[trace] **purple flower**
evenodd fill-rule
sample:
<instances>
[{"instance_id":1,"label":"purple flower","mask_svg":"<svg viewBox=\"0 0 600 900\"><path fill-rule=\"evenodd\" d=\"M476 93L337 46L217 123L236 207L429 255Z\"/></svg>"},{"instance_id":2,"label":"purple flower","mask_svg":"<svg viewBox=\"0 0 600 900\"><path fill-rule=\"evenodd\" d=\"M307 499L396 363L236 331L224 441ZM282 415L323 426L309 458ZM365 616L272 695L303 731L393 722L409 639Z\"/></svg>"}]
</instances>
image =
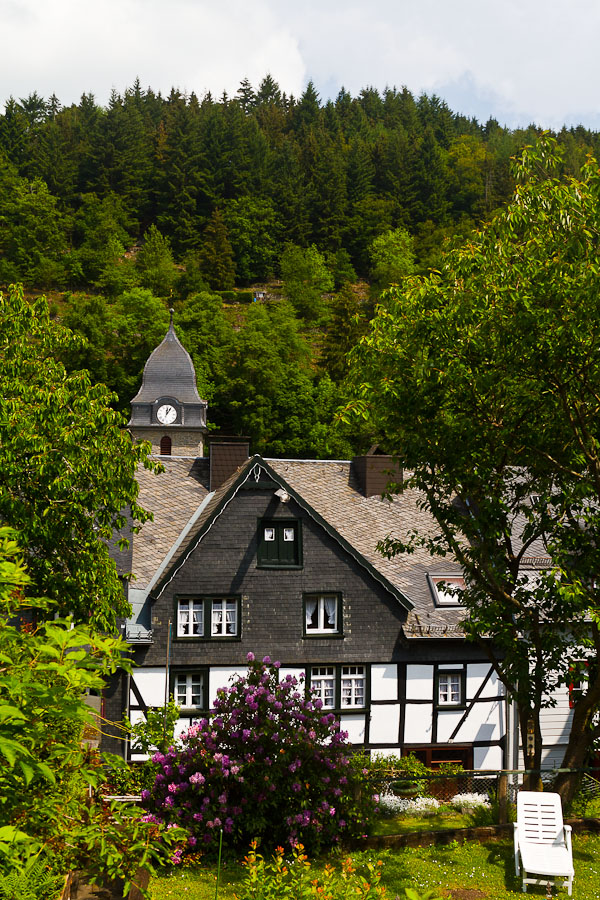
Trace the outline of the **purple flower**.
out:
<instances>
[{"instance_id":1,"label":"purple flower","mask_svg":"<svg viewBox=\"0 0 600 900\"><path fill-rule=\"evenodd\" d=\"M268 656L263 657L263 664L265 665L269 665L271 664L271 660L270 656L266 655Z\"/></svg>"},{"instance_id":2,"label":"purple flower","mask_svg":"<svg viewBox=\"0 0 600 900\"><path fill-rule=\"evenodd\" d=\"M190 783L195 784L199 784L201 785L205 783L205 777L199 772L194 772L189 778Z\"/></svg>"},{"instance_id":3,"label":"purple flower","mask_svg":"<svg viewBox=\"0 0 600 900\"><path fill-rule=\"evenodd\" d=\"M248 652L247 657L247 661L250 663L254 661L255 659L254 653L250 652Z\"/></svg>"}]
</instances>

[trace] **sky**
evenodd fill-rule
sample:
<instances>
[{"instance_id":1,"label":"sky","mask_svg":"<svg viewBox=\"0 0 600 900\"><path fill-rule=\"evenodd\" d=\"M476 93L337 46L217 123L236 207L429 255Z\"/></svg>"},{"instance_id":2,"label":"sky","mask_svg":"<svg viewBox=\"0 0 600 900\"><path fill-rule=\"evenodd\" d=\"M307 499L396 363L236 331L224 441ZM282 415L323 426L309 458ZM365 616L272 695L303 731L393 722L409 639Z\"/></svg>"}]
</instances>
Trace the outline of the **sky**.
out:
<instances>
[{"instance_id":1,"label":"sky","mask_svg":"<svg viewBox=\"0 0 600 900\"><path fill-rule=\"evenodd\" d=\"M112 89L121 93L139 77L142 86L167 95L172 87L202 97L208 90L216 97L235 94L244 77L256 87L268 72L286 93L299 97L311 79L323 102L336 97L342 86L355 97L363 87L406 87L416 96L423 92L440 96L454 111L485 122L491 117L512 129L533 124L553 129L579 124L600 131L600 0L335 0L100 0L0 0L0 103L36 92L47 99L53 92L64 106L78 102L82 93L92 93L99 104L106 105Z\"/></svg>"}]
</instances>

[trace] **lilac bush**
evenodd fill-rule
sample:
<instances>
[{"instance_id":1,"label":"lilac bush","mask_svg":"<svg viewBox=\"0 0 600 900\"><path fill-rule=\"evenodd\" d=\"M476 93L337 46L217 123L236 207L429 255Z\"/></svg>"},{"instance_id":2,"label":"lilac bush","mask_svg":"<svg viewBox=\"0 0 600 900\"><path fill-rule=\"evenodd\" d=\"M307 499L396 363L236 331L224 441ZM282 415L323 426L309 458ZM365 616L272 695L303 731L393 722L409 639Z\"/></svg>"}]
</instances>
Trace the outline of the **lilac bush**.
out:
<instances>
[{"instance_id":1,"label":"lilac bush","mask_svg":"<svg viewBox=\"0 0 600 900\"><path fill-rule=\"evenodd\" d=\"M211 716L192 726L181 738L181 746L152 757L160 765L153 788L142 793L149 821L187 828L189 850L208 849L217 842L222 828L224 840L243 846L257 836L268 846L285 843L292 846L301 843L312 850L338 842L341 837L363 833L374 805L360 770L350 764L351 748L334 715L323 711L320 699L306 696L303 681L289 676L279 682L278 665L266 657L260 662L248 653L248 675L235 680L231 687L219 690Z\"/></svg>"}]
</instances>

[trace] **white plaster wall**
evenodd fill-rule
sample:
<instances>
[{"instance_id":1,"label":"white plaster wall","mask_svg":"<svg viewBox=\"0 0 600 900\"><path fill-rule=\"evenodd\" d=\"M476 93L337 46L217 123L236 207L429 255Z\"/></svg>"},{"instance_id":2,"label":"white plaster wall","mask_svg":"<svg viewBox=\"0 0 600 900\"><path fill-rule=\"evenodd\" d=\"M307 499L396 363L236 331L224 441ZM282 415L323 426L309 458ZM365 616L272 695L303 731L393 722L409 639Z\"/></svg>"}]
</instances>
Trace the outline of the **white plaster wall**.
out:
<instances>
[{"instance_id":1,"label":"white plaster wall","mask_svg":"<svg viewBox=\"0 0 600 900\"><path fill-rule=\"evenodd\" d=\"M364 743L365 737L365 714L340 715L340 727L342 731L348 732L348 740L352 743Z\"/></svg>"},{"instance_id":2,"label":"white plaster wall","mask_svg":"<svg viewBox=\"0 0 600 900\"><path fill-rule=\"evenodd\" d=\"M405 712L405 725L404 742L409 743L427 743L431 742L433 704L407 704Z\"/></svg>"},{"instance_id":3,"label":"white plaster wall","mask_svg":"<svg viewBox=\"0 0 600 900\"><path fill-rule=\"evenodd\" d=\"M247 674L247 667L212 667L209 671L209 693L208 698L211 709L217 697L217 689L230 687L236 675L242 677Z\"/></svg>"},{"instance_id":4,"label":"white plaster wall","mask_svg":"<svg viewBox=\"0 0 600 900\"><path fill-rule=\"evenodd\" d=\"M466 720L459 730L454 740L458 742L491 741L499 740L504 735L504 720L503 701L477 702L471 710ZM438 735L440 740L447 740L442 734L438 723Z\"/></svg>"},{"instance_id":5,"label":"white plaster wall","mask_svg":"<svg viewBox=\"0 0 600 900\"><path fill-rule=\"evenodd\" d=\"M441 710L436 712L437 718L437 743L446 743L449 739L464 714L464 710ZM458 741L463 740L459 733L455 739Z\"/></svg>"},{"instance_id":6,"label":"white plaster wall","mask_svg":"<svg viewBox=\"0 0 600 900\"><path fill-rule=\"evenodd\" d=\"M377 701L394 700L398 699L398 690L397 667L395 664L375 664L371 666L371 701Z\"/></svg>"},{"instance_id":7,"label":"white plaster wall","mask_svg":"<svg viewBox=\"0 0 600 900\"><path fill-rule=\"evenodd\" d=\"M382 749L373 750L371 753L372 758L375 759L379 758L386 759L393 756L395 757L399 755L399 750L396 748L380 748Z\"/></svg>"},{"instance_id":8,"label":"white plaster wall","mask_svg":"<svg viewBox=\"0 0 600 900\"><path fill-rule=\"evenodd\" d=\"M299 681L301 675L305 674L305 668L293 667L284 667L282 666L279 670L279 678L280 682L285 680L288 674L295 678Z\"/></svg>"},{"instance_id":9,"label":"white plaster wall","mask_svg":"<svg viewBox=\"0 0 600 900\"><path fill-rule=\"evenodd\" d=\"M485 663L477 664L469 664L467 667L467 699L472 699L477 692L481 684L489 673L490 665ZM504 690L495 671L491 675L480 696L483 698L488 697L494 697L504 694Z\"/></svg>"},{"instance_id":10,"label":"white plaster wall","mask_svg":"<svg viewBox=\"0 0 600 900\"><path fill-rule=\"evenodd\" d=\"M502 751L500 747L475 747L473 750L473 764L475 769L492 769L496 770L503 768L503 762Z\"/></svg>"},{"instance_id":11,"label":"white plaster wall","mask_svg":"<svg viewBox=\"0 0 600 900\"><path fill-rule=\"evenodd\" d=\"M369 738L370 743L397 743L399 738L400 704L387 704L383 706L371 706L371 712Z\"/></svg>"},{"instance_id":12,"label":"white plaster wall","mask_svg":"<svg viewBox=\"0 0 600 900\"><path fill-rule=\"evenodd\" d=\"M163 706L165 699L165 669L162 667L152 667L148 668L135 670L131 677L134 679L137 686L144 701L147 706ZM131 688L130 691L129 704L135 706L140 705Z\"/></svg>"},{"instance_id":13,"label":"white plaster wall","mask_svg":"<svg viewBox=\"0 0 600 900\"><path fill-rule=\"evenodd\" d=\"M424 699L433 700L433 677L434 667L431 665L407 665L407 672L406 695L407 699Z\"/></svg>"}]
</instances>

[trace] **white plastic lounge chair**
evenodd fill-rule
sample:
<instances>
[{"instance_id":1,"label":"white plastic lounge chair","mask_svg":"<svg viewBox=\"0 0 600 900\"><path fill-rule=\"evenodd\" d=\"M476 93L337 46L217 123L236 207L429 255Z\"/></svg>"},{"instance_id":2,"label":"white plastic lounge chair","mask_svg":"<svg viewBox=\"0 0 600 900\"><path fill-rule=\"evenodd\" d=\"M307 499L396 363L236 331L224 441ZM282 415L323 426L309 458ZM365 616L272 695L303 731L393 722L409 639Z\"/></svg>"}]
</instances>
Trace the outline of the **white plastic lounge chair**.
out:
<instances>
[{"instance_id":1,"label":"white plastic lounge chair","mask_svg":"<svg viewBox=\"0 0 600 900\"><path fill-rule=\"evenodd\" d=\"M527 892L527 884L538 884L545 885L557 878L562 878L570 896L574 874L572 857L571 834L571 826L563 824L562 809L560 795L555 793L520 791L517 796L517 821L514 826L514 840L515 870L518 877L522 873L522 891Z\"/></svg>"}]
</instances>

